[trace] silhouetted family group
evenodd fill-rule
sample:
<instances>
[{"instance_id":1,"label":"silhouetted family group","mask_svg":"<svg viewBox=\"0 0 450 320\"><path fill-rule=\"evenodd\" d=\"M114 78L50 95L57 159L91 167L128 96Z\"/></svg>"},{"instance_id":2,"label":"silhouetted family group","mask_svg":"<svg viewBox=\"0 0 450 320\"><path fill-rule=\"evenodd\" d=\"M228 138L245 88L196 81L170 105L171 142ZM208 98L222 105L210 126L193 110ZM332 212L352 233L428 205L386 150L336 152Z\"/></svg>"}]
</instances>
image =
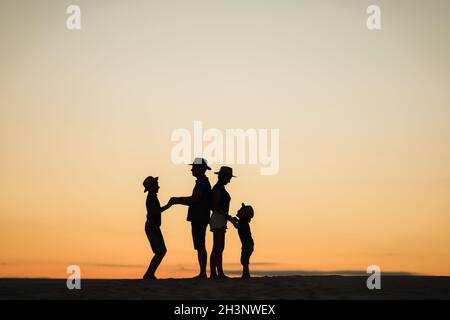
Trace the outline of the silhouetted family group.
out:
<instances>
[{"instance_id":1,"label":"silhouetted family group","mask_svg":"<svg viewBox=\"0 0 450 320\"><path fill-rule=\"evenodd\" d=\"M187 220L191 223L192 236L194 247L198 254L198 260L200 268L200 274L194 278L207 278L207 253L205 244L206 232L208 225L213 233L213 246L210 258L210 278L228 278L223 272L222 257L225 245L225 236L228 220L232 223L237 230L242 244L241 261L243 268L242 278L250 278L249 259L254 249L254 245L249 224L254 214L253 207L243 204L234 218L229 213L229 207L231 198L225 187L234 176L231 168L223 165L219 171L214 173L218 175L218 180L212 189L206 171L211 169L204 158L196 158L192 164L191 174L197 179L191 196L183 197L172 197L165 206L161 206L157 195L159 188L158 177L149 176L143 181L144 192L148 192L146 201L147 215L145 231L154 254L147 271L144 275L143 279L156 279L155 272L167 252L163 236L160 229L161 223L161 213L176 204L188 206Z\"/></svg>"}]
</instances>

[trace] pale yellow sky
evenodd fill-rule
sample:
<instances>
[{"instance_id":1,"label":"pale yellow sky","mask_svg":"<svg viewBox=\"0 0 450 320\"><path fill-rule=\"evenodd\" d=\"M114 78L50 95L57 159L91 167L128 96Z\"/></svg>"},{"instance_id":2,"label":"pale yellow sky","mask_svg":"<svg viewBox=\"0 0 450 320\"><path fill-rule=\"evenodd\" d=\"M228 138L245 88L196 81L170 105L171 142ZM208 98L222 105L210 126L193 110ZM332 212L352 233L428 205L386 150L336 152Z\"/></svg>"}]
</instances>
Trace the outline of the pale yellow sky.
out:
<instances>
[{"instance_id":1,"label":"pale yellow sky","mask_svg":"<svg viewBox=\"0 0 450 320\"><path fill-rule=\"evenodd\" d=\"M450 42L450 2L444 1L298 1L76 1L82 12L82 30L66 30L66 9L73 1L14 1L0 3L0 133L0 276L64 277L67 264L79 264L85 277L141 277L151 253L143 228L145 217L145 196L140 184L146 175L160 175L160 200L165 203L171 195L189 195L194 182L187 167L171 163L171 132L178 128L193 129L193 120L201 120L206 128L280 129L280 172L273 176L261 176L257 165L233 165L238 177L227 187L232 197L231 208L234 213L243 200L255 206L256 215L252 225L256 248L253 258L254 269L331 270L364 270L372 263L380 266L381 270L450 275ZM159 271L162 276L182 276L197 272L185 208L175 207L164 214L162 227L169 252ZM382 8L382 30L370 32L366 27L366 6L376 3ZM238 264L240 247L236 231L229 229L224 261Z\"/></svg>"}]
</instances>

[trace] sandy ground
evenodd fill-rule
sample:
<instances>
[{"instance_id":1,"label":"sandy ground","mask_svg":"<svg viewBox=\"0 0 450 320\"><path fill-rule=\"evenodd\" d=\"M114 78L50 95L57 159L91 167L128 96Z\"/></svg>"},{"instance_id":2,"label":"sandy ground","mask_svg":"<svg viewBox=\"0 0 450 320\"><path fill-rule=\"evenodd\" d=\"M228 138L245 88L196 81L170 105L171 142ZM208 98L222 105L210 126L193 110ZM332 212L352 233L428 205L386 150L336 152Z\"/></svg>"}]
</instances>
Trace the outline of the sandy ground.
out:
<instances>
[{"instance_id":1,"label":"sandy ground","mask_svg":"<svg viewBox=\"0 0 450 320\"><path fill-rule=\"evenodd\" d=\"M381 290L368 290L366 286L366 277L352 276L281 276L277 277L262 277L245 280L237 279L215 280L169 279L145 281L141 280L81 280L81 290L67 290L65 279L0 279L0 299L203 299L229 299L233 300L264 299L397 299L450 299L450 277L394 276L382 276Z\"/></svg>"}]
</instances>

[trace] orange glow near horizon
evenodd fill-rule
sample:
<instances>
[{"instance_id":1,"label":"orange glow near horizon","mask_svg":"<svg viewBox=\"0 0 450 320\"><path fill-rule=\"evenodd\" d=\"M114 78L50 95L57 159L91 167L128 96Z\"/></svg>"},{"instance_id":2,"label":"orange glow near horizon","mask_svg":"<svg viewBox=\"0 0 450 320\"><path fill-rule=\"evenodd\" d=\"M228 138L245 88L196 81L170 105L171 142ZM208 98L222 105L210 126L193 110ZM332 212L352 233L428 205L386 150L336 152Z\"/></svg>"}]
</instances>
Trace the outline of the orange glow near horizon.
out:
<instances>
[{"instance_id":1,"label":"orange glow near horizon","mask_svg":"<svg viewBox=\"0 0 450 320\"><path fill-rule=\"evenodd\" d=\"M251 271L328 271L365 270L370 265L379 265L382 271L450 276L450 65L449 2L408 1L409 9L391 1L379 1L385 18L381 31L371 32L365 26L366 4L353 0L339 6L335 1L302 1L232 2L139 1L105 4L81 0L82 30L70 31L65 28L66 4L54 1L0 3L0 37L2 44L0 91L0 277L67 277L66 267L71 264L80 265L83 278L141 278L152 255L144 232L145 196L141 183L147 175L160 176L160 204L165 204L171 196L189 196L195 182L187 166L173 164L170 157L173 146L170 133L181 127L192 131L194 120L201 120L205 128L280 129L280 171L274 176L260 176L260 165L231 164L237 176L227 187L231 197L231 212L234 216L242 201L255 207L255 217L251 224L255 245ZM197 274L197 258L192 243L186 207L176 206L163 213L163 231L168 253L156 275L162 277L189 277ZM237 232L229 225L224 261L228 271L239 271L240 245ZM207 247L210 252L213 240L208 229ZM216 182L216 175L208 173L212 185ZM212 163L213 171L221 165Z\"/></svg>"}]
</instances>

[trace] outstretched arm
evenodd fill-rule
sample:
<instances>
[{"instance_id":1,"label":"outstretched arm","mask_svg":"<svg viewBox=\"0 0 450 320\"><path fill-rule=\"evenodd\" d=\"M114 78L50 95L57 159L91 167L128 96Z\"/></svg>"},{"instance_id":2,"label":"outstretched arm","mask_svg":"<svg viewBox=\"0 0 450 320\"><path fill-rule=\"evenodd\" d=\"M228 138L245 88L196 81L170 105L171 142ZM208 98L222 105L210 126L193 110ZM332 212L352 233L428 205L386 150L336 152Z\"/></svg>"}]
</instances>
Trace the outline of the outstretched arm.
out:
<instances>
[{"instance_id":1,"label":"outstretched arm","mask_svg":"<svg viewBox=\"0 0 450 320\"><path fill-rule=\"evenodd\" d=\"M179 204L188 206L200 200L202 196L202 190L195 188L192 195L187 197L173 197L170 199L168 204Z\"/></svg>"},{"instance_id":2,"label":"outstretched arm","mask_svg":"<svg viewBox=\"0 0 450 320\"><path fill-rule=\"evenodd\" d=\"M233 225L236 229L238 229L239 223L239 221L237 217L231 217L231 220L230 220Z\"/></svg>"},{"instance_id":3,"label":"outstretched arm","mask_svg":"<svg viewBox=\"0 0 450 320\"><path fill-rule=\"evenodd\" d=\"M169 203L162 207L158 204L153 202L153 203L150 204L152 212L159 212L161 213L168 209L172 206L172 203L171 205L169 200Z\"/></svg>"},{"instance_id":4,"label":"outstretched arm","mask_svg":"<svg viewBox=\"0 0 450 320\"><path fill-rule=\"evenodd\" d=\"M170 202L170 200L166 205L161 207L161 213L170 208L172 205Z\"/></svg>"}]
</instances>

